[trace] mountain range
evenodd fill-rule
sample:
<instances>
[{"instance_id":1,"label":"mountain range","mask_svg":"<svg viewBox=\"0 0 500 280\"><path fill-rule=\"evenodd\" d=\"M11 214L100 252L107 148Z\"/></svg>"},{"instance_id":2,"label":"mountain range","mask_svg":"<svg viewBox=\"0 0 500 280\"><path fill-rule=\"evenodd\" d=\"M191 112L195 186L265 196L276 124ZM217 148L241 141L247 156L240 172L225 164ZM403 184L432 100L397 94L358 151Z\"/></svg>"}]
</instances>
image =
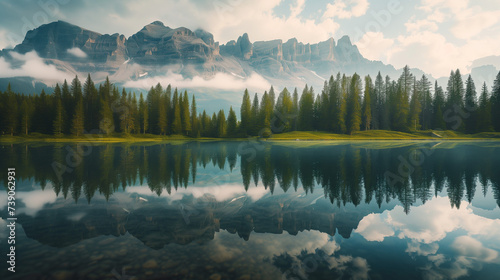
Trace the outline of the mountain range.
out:
<instances>
[{"instance_id":1,"label":"mountain range","mask_svg":"<svg viewBox=\"0 0 500 280\"><path fill-rule=\"evenodd\" d=\"M44 63L56 69L55 73L67 75L64 77L85 76L90 73L95 81L102 82L107 75L114 83L144 91L158 82L167 83L196 93L207 107L237 105L240 101L240 96L243 89L247 87L251 90L261 92L272 85L279 90L284 87L291 88L295 87L302 88L306 83L313 86L319 92L325 80L331 75L339 72L351 75L355 72L361 75L370 75L374 77L379 72L395 79L402 73L393 66L364 58L356 46L352 44L349 36L344 36L336 42L333 38L314 44L303 43L294 38L287 41L278 40L252 42L246 33L222 45L216 42L212 34L204 30L198 29L194 31L183 27L171 28L158 21L152 22L128 38L120 34L102 34L62 21L56 21L28 31L22 43L9 50L5 49L0 52L0 58L11 68L21 67L20 55L26 55L35 52ZM14 90L26 92L38 92L41 88L53 86L54 81L60 81L62 77L37 78L20 72L16 78L0 78L0 90L5 90L8 81L12 83ZM471 71L473 75L480 76L476 84L483 80L490 83L496 74L496 67L479 61ZM424 72L418 69L411 70L419 78ZM428 75L433 82L433 77Z\"/></svg>"}]
</instances>

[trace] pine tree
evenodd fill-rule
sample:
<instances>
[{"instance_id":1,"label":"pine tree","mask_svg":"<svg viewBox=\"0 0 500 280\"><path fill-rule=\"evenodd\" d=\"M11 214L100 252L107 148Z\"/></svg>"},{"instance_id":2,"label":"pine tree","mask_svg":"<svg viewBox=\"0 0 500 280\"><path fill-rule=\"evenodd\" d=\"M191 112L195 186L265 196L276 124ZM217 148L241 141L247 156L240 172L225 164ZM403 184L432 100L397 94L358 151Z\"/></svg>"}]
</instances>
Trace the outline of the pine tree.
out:
<instances>
[{"instance_id":1,"label":"pine tree","mask_svg":"<svg viewBox=\"0 0 500 280\"><path fill-rule=\"evenodd\" d=\"M306 84L302 94L299 103L299 129L303 131L309 131L313 129L313 121L314 99L314 95L308 87Z\"/></svg>"},{"instance_id":2,"label":"pine tree","mask_svg":"<svg viewBox=\"0 0 500 280\"><path fill-rule=\"evenodd\" d=\"M359 75L355 73L352 77L348 95L346 112L346 123L347 133L352 135L355 132L360 130L361 120L361 112L360 99L362 88L361 79Z\"/></svg>"},{"instance_id":3,"label":"pine tree","mask_svg":"<svg viewBox=\"0 0 500 280\"><path fill-rule=\"evenodd\" d=\"M373 87L371 78L369 75L365 77L365 86L363 104L363 110L362 121L364 130L370 130L371 126L372 119L371 106L372 105L371 98L371 92L373 91Z\"/></svg>"},{"instance_id":4,"label":"pine tree","mask_svg":"<svg viewBox=\"0 0 500 280\"><path fill-rule=\"evenodd\" d=\"M420 95L419 90L418 92L417 86L416 77L413 84L413 91L411 96L409 113L408 124L408 128L415 131L419 129L420 127L420 121L419 117L421 112Z\"/></svg>"},{"instance_id":5,"label":"pine tree","mask_svg":"<svg viewBox=\"0 0 500 280\"><path fill-rule=\"evenodd\" d=\"M338 130L339 128L338 133L346 133L347 131L346 121L347 107L347 101L348 93L349 89L350 79L344 75L340 79L340 74L337 75L337 80L340 86L340 91L339 102L337 107L339 111L337 119L338 125L337 124Z\"/></svg>"},{"instance_id":6,"label":"pine tree","mask_svg":"<svg viewBox=\"0 0 500 280\"><path fill-rule=\"evenodd\" d=\"M6 111L5 114L6 118L5 122L8 133L12 136L17 132L18 122L18 102L15 94L12 92L10 83L9 82L6 93L7 98L6 107L5 106Z\"/></svg>"},{"instance_id":7,"label":"pine tree","mask_svg":"<svg viewBox=\"0 0 500 280\"><path fill-rule=\"evenodd\" d=\"M275 105L276 100L275 93L273 86L272 85L269 91L268 95L270 102L271 106L273 109L274 111Z\"/></svg>"},{"instance_id":8,"label":"pine tree","mask_svg":"<svg viewBox=\"0 0 500 280\"><path fill-rule=\"evenodd\" d=\"M385 101L383 111L384 109L383 120L383 129L391 130L393 125L392 121L395 114L394 109L393 111L394 106L393 105L395 102L395 86L393 86L394 82L392 81L388 75L386 75L384 85Z\"/></svg>"},{"instance_id":9,"label":"pine tree","mask_svg":"<svg viewBox=\"0 0 500 280\"><path fill-rule=\"evenodd\" d=\"M133 133L140 134L140 118L139 116L137 99L135 96L135 92L133 98L131 92L129 92L128 95L128 103L130 107L131 116L132 126L131 130Z\"/></svg>"},{"instance_id":10,"label":"pine tree","mask_svg":"<svg viewBox=\"0 0 500 280\"><path fill-rule=\"evenodd\" d=\"M114 132L114 127L113 114L110 108L109 103L105 96L106 95L103 95L100 100L100 119L99 128L104 134L109 135Z\"/></svg>"},{"instance_id":11,"label":"pine tree","mask_svg":"<svg viewBox=\"0 0 500 280\"><path fill-rule=\"evenodd\" d=\"M163 92L160 87L159 89L161 90L158 101L159 101L158 106L158 124L159 134L162 135L166 135L168 126L167 97L166 92Z\"/></svg>"},{"instance_id":12,"label":"pine tree","mask_svg":"<svg viewBox=\"0 0 500 280\"><path fill-rule=\"evenodd\" d=\"M203 111L200 118L201 119L202 129L202 136L207 137L211 136L210 133L210 119L208 115L207 115L205 110L203 110Z\"/></svg>"},{"instance_id":13,"label":"pine tree","mask_svg":"<svg viewBox=\"0 0 500 280\"><path fill-rule=\"evenodd\" d=\"M460 122L458 129L454 126L458 125L455 121L451 121L453 116L457 115L461 117L460 113L464 111L464 87L461 75L459 70L451 71L450 77L448 81L447 88L448 97L446 103L446 110L444 111L445 121L449 121L447 123L448 129L456 129L462 132L465 128L464 122Z\"/></svg>"},{"instance_id":14,"label":"pine tree","mask_svg":"<svg viewBox=\"0 0 500 280\"><path fill-rule=\"evenodd\" d=\"M88 74L87 78L83 86L83 100L84 104L85 126L87 131L91 131L98 128L98 118L99 100L97 90L94 83L91 78L90 74Z\"/></svg>"},{"instance_id":15,"label":"pine tree","mask_svg":"<svg viewBox=\"0 0 500 280\"><path fill-rule=\"evenodd\" d=\"M139 112L140 128L140 132L141 130L143 134L145 134L148 128L148 122L149 124L148 115L148 111L147 104L144 100L142 92L140 95L139 104Z\"/></svg>"},{"instance_id":16,"label":"pine tree","mask_svg":"<svg viewBox=\"0 0 500 280\"><path fill-rule=\"evenodd\" d=\"M21 124L21 128L24 134L27 135L29 134L29 129L31 124L32 112L33 112L31 102L29 99L25 98L24 99L21 106L21 113L22 119Z\"/></svg>"},{"instance_id":17,"label":"pine tree","mask_svg":"<svg viewBox=\"0 0 500 280\"><path fill-rule=\"evenodd\" d=\"M172 104L174 113L173 113L172 132L174 134L181 134L183 129L182 125L181 116L181 109L179 97L178 93L177 88L174 90L174 94L172 100Z\"/></svg>"},{"instance_id":18,"label":"pine tree","mask_svg":"<svg viewBox=\"0 0 500 280\"><path fill-rule=\"evenodd\" d=\"M439 130L445 130L446 128L446 124L444 120L443 111L445 105L444 94L442 87L438 86L437 80L435 83L435 93L433 105L434 110L433 123L433 128Z\"/></svg>"},{"instance_id":19,"label":"pine tree","mask_svg":"<svg viewBox=\"0 0 500 280\"><path fill-rule=\"evenodd\" d=\"M223 110L219 110L218 114L217 115L217 122L216 127L217 125L216 132L216 137L223 138L221 137L226 137L226 130L227 132L226 124L226 120L225 115Z\"/></svg>"},{"instance_id":20,"label":"pine tree","mask_svg":"<svg viewBox=\"0 0 500 280\"><path fill-rule=\"evenodd\" d=\"M82 136L84 132L84 115L83 98L80 96L75 107L75 112L73 116L72 123L73 121L72 128L72 134L78 137L78 136Z\"/></svg>"},{"instance_id":21,"label":"pine tree","mask_svg":"<svg viewBox=\"0 0 500 280\"><path fill-rule=\"evenodd\" d=\"M432 128L432 116L433 112L432 103L432 98L430 90L431 84L427 77L423 74L421 79L418 83L418 87L417 88L420 93L420 101L422 110L421 111L420 118L422 129L425 130Z\"/></svg>"},{"instance_id":22,"label":"pine tree","mask_svg":"<svg viewBox=\"0 0 500 280\"><path fill-rule=\"evenodd\" d=\"M148 93L146 98L147 102L149 124L148 125L150 133L159 134L160 130L158 122L160 118L159 114L161 113L159 111L161 102L160 101L163 90L159 82L155 87L151 87Z\"/></svg>"},{"instance_id":23,"label":"pine tree","mask_svg":"<svg viewBox=\"0 0 500 280\"><path fill-rule=\"evenodd\" d=\"M250 96L247 89L246 88L243 97L242 104L240 109L240 113L241 121L240 128L242 132L245 135L249 135L250 133L251 117L251 105Z\"/></svg>"},{"instance_id":24,"label":"pine tree","mask_svg":"<svg viewBox=\"0 0 500 280\"><path fill-rule=\"evenodd\" d=\"M191 117L192 133L193 137L199 137L200 133L199 126L199 122L197 118L197 110L195 98L194 93L192 97L191 108Z\"/></svg>"},{"instance_id":25,"label":"pine tree","mask_svg":"<svg viewBox=\"0 0 500 280\"><path fill-rule=\"evenodd\" d=\"M237 119L236 114L232 108L231 106L230 108L227 120L227 136L230 137L236 137L237 133Z\"/></svg>"},{"instance_id":26,"label":"pine tree","mask_svg":"<svg viewBox=\"0 0 500 280\"><path fill-rule=\"evenodd\" d=\"M403 69L403 72L398 81L398 87L396 91L395 100L394 98L395 103L393 103L391 109L394 113L393 124L393 129L400 131L408 131L409 129L408 121L409 111L409 102L410 92L412 91L414 83L414 78L410 71L409 67L405 66Z\"/></svg>"},{"instance_id":27,"label":"pine tree","mask_svg":"<svg viewBox=\"0 0 500 280\"><path fill-rule=\"evenodd\" d=\"M290 117L293 107L293 101L291 96L289 92L286 87L285 87L281 93L279 94L278 99L275 105L275 111L276 121L272 123L276 129L273 129L273 132L285 132L290 130Z\"/></svg>"},{"instance_id":28,"label":"pine tree","mask_svg":"<svg viewBox=\"0 0 500 280\"><path fill-rule=\"evenodd\" d=\"M255 93L251 108L251 121L250 134L253 135L257 135L259 131L260 128L259 115L260 112L258 95L259 94Z\"/></svg>"},{"instance_id":29,"label":"pine tree","mask_svg":"<svg viewBox=\"0 0 500 280\"><path fill-rule=\"evenodd\" d=\"M122 97L120 101L121 108L120 109L122 112L120 116L120 119L121 131L126 134L130 134L134 129L135 122L134 115L134 107L129 93L129 95L128 96L124 87L122 90Z\"/></svg>"},{"instance_id":30,"label":"pine tree","mask_svg":"<svg viewBox=\"0 0 500 280\"><path fill-rule=\"evenodd\" d=\"M82 87L81 83L78 78L78 76L74 76L76 77L72 80L71 87L71 94L75 101L75 106L77 102L78 103L80 98L82 98Z\"/></svg>"},{"instance_id":31,"label":"pine tree","mask_svg":"<svg viewBox=\"0 0 500 280\"><path fill-rule=\"evenodd\" d=\"M74 112L73 98L71 97L71 93L69 87L69 86L66 80L64 80L62 87L62 100L64 111L68 114L66 119L65 117L64 132L65 134L69 134L71 131L71 123L72 125L71 118L71 112Z\"/></svg>"},{"instance_id":32,"label":"pine tree","mask_svg":"<svg viewBox=\"0 0 500 280\"><path fill-rule=\"evenodd\" d=\"M60 90L59 84L56 84L53 95L55 107L55 116L53 124L53 131L54 135L59 136L63 135L64 126L64 122L66 113L65 112L62 103L61 88Z\"/></svg>"},{"instance_id":33,"label":"pine tree","mask_svg":"<svg viewBox=\"0 0 500 280\"><path fill-rule=\"evenodd\" d=\"M184 92L184 97L182 98L181 109L181 114L182 124L183 130L185 135L190 135L192 130L189 107L189 101L187 93L187 91Z\"/></svg>"},{"instance_id":34,"label":"pine tree","mask_svg":"<svg viewBox=\"0 0 500 280\"><path fill-rule=\"evenodd\" d=\"M299 102L298 91L296 87L294 90L294 92L292 98L292 109L290 117L291 119L291 129L292 131L296 131L298 128L298 112L299 108L298 104Z\"/></svg>"},{"instance_id":35,"label":"pine tree","mask_svg":"<svg viewBox=\"0 0 500 280\"><path fill-rule=\"evenodd\" d=\"M320 123L322 102L322 95L320 95L316 97L313 105L313 113L312 130L320 130L321 128L321 123Z\"/></svg>"},{"instance_id":36,"label":"pine tree","mask_svg":"<svg viewBox=\"0 0 500 280\"><path fill-rule=\"evenodd\" d=\"M64 109L62 105L62 100L60 99L56 99L56 116L53 124L54 134L54 135L59 136L61 136L63 132L64 122Z\"/></svg>"},{"instance_id":37,"label":"pine tree","mask_svg":"<svg viewBox=\"0 0 500 280\"><path fill-rule=\"evenodd\" d=\"M261 99L260 106L259 120L260 124L260 128L261 130L259 132L261 137L262 136L267 137L271 135L271 118L273 110L267 91L265 91Z\"/></svg>"},{"instance_id":38,"label":"pine tree","mask_svg":"<svg viewBox=\"0 0 500 280\"><path fill-rule=\"evenodd\" d=\"M500 132L500 71L495 78L490 100L491 104L491 109L492 125L494 130L498 132Z\"/></svg>"},{"instance_id":39,"label":"pine tree","mask_svg":"<svg viewBox=\"0 0 500 280\"><path fill-rule=\"evenodd\" d=\"M479 103L478 122L478 131L483 132L489 132L493 131L491 115L491 105L488 90L486 83L484 83L482 89Z\"/></svg>"},{"instance_id":40,"label":"pine tree","mask_svg":"<svg viewBox=\"0 0 500 280\"><path fill-rule=\"evenodd\" d=\"M473 133L477 132L477 115L476 111L478 107L477 102L477 97L476 88L473 80L470 74L466 80L465 101L465 110L466 114L465 125L465 129L466 133Z\"/></svg>"},{"instance_id":41,"label":"pine tree","mask_svg":"<svg viewBox=\"0 0 500 280\"><path fill-rule=\"evenodd\" d=\"M379 70L375 80L374 91L375 101L371 103L373 104L374 102L376 109L371 111L374 118L373 125L373 129L388 129L385 117L385 113L384 106L386 101L385 97L384 84L384 80Z\"/></svg>"},{"instance_id":42,"label":"pine tree","mask_svg":"<svg viewBox=\"0 0 500 280\"><path fill-rule=\"evenodd\" d=\"M318 112L318 122L317 126L319 130L326 131L330 131L331 127L332 120L330 111L329 111L331 106L330 103L330 90L328 82L325 81L323 90L322 91L321 96L321 100L318 105L319 105Z\"/></svg>"},{"instance_id":43,"label":"pine tree","mask_svg":"<svg viewBox=\"0 0 500 280\"><path fill-rule=\"evenodd\" d=\"M218 137L218 129L217 114L214 112L211 119L210 118L209 133L210 137Z\"/></svg>"}]
</instances>

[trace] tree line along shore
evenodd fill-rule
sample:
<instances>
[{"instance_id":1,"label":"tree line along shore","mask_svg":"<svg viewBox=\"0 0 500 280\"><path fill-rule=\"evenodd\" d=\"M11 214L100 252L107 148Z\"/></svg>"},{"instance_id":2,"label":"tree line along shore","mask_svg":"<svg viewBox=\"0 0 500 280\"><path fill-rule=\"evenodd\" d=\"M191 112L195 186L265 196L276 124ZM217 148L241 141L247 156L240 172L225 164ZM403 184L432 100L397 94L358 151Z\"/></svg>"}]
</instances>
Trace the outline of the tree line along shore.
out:
<instances>
[{"instance_id":1,"label":"tree line along shore","mask_svg":"<svg viewBox=\"0 0 500 280\"><path fill-rule=\"evenodd\" d=\"M445 91L436 81L434 87L425 75L417 79L406 66L397 80L391 80L390 76L383 77L379 72L373 81L370 76L361 77L357 74L350 76L339 73L325 82L322 90L317 94L313 88L306 85L299 96L299 91L296 87L291 93L286 87L280 92L276 92L273 87L261 94L255 93L252 98L248 90L244 91L238 119L236 112L231 107L228 113L222 110L211 115L197 110L196 98L169 85L165 89L160 83L151 88L147 95L137 94L112 84L108 78L96 87L89 73L83 85L77 76L69 83L65 80L62 85L56 84L52 95L43 91L36 95L15 94L9 85L5 92L0 92L0 135L5 136L18 136L41 135L45 137L62 138L67 137L78 138L87 135L98 135L102 138L127 136L139 138L159 136L168 136L181 139L192 138L244 138L253 136L283 138L295 136L299 138L309 134L300 132L322 132L313 134L326 136L337 134L337 138L351 138L355 136L379 138L379 134L385 134L387 138L401 138L443 137L431 131L453 131L447 134L465 138L478 133L484 138L497 137L496 132L500 132L500 71L491 90L484 83L478 95L473 79L469 76L464 83L459 70L452 71ZM399 134L393 132L405 133L404 137Z\"/></svg>"}]
</instances>

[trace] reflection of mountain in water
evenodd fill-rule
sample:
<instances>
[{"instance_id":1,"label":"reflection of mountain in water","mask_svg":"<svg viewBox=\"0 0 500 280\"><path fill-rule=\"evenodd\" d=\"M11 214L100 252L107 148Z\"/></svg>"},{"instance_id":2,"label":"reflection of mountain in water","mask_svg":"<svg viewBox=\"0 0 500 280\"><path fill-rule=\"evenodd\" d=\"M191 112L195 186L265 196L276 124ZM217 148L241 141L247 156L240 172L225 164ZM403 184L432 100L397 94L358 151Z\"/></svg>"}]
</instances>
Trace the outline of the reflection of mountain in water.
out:
<instances>
[{"instance_id":1,"label":"reflection of mountain in water","mask_svg":"<svg viewBox=\"0 0 500 280\"><path fill-rule=\"evenodd\" d=\"M302 231L316 230L331 235L339 234L345 238L349 238L352 231L356 228L363 217L374 211L369 207L349 207L341 209L323 200L316 203L313 198L306 198L295 195L283 194L275 196L267 196L255 202L247 197L219 202L213 199L205 197L198 199L189 198L178 201L170 202L163 200L144 202L132 194L133 199L121 207L112 201L105 204L89 205L68 204L63 202L63 206L56 204L42 210L34 217L23 214L19 216L19 222L23 227L27 236L44 244L56 247L65 247L75 243L102 235L110 235L119 236L129 233L153 249L159 249L171 243L185 245L193 242L203 243L214 239L215 233L224 230L239 236L245 240L250 240L252 232L258 233L289 234L295 235Z\"/></svg>"}]
</instances>

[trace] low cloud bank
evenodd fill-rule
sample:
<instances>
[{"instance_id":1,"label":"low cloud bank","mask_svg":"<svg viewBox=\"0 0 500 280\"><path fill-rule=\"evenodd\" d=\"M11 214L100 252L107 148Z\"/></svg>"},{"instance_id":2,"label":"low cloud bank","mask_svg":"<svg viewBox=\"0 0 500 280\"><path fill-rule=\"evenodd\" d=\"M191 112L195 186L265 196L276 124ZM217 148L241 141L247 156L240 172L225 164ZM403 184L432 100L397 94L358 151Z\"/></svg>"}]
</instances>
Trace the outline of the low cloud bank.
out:
<instances>
[{"instance_id":1,"label":"low cloud bank","mask_svg":"<svg viewBox=\"0 0 500 280\"><path fill-rule=\"evenodd\" d=\"M180 74L169 71L165 76L148 77L134 81L127 81L124 86L128 88L134 88L147 89L159 83L165 86L169 84L175 87L182 88L205 88L223 90L244 90L245 88L261 91L269 89L271 85L269 82L257 73L253 73L245 79L234 75L223 73L218 73L212 78L208 79L198 76L191 78L185 78Z\"/></svg>"}]
</instances>

